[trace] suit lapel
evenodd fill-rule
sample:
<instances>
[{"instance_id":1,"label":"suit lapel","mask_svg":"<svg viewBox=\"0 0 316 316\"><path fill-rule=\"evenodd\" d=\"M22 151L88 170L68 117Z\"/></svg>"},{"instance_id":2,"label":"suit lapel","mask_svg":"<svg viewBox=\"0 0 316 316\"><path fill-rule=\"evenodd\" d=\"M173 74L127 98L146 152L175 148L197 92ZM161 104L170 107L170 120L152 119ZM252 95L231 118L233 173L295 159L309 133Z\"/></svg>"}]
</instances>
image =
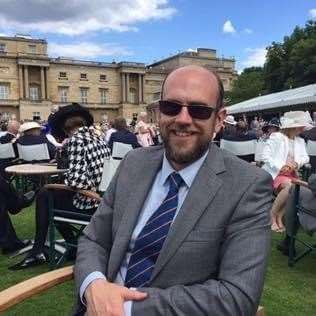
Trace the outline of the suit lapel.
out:
<instances>
[{"instance_id":1,"label":"suit lapel","mask_svg":"<svg viewBox=\"0 0 316 316\"><path fill-rule=\"evenodd\" d=\"M156 277L163 267L171 258L177 250L186 237L194 227L197 222L207 207L211 202L222 184L221 179L216 175L224 171L225 171L224 161L222 155L217 146L214 145L210 147L210 151L205 161L199 171L175 220L171 227L167 237L156 263L151 279L151 281ZM203 188L207 188L207 190L203 190Z\"/></svg>"},{"instance_id":2,"label":"suit lapel","mask_svg":"<svg viewBox=\"0 0 316 316\"><path fill-rule=\"evenodd\" d=\"M120 267L120 265L128 249L128 248L132 233L136 224L145 200L151 188L156 175L161 167L163 156L163 150L154 153L153 157L144 156L148 159L145 161L137 161L137 164L140 166L132 177L132 181L128 184L132 192L126 203L126 208L123 215L115 236L109 260L108 271L108 278L113 281Z\"/></svg>"}]
</instances>

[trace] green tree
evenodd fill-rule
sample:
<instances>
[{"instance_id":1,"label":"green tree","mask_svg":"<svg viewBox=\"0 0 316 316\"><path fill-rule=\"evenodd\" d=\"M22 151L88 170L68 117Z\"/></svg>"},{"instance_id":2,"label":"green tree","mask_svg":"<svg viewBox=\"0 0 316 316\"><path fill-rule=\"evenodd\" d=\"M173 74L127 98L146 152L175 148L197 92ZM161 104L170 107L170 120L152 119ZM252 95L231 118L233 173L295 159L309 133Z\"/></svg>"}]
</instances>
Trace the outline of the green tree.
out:
<instances>
[{"instance_id":1,"label":"green tree","mask_svg":"<svg viewBox=\"0 0 316 316\"><path fill-rule=\"evenodd\" d=\"M267 48L267 56L263 74L264 80L264 88L267 93L271 93L305 85L315 83L316 73L316 21L308 21L304 28L296 27L295 28L290 36L285 36L282 43L277 43L273 42L272 45Z\"/></svg>"},{"instance_id":2,"label":"green tree","mask_svg":"<svg viewBox=\"0 0 316 316\"><path fill-rule=\"evenodd\" d=\"M263 80L263 69L260 67L251 67L249 68L245 68L238 78L233 82L232 89L226 96L229 105L235 104L252 98L256 97L262 93L264 81Z\"/></svg>"}]
</instances>

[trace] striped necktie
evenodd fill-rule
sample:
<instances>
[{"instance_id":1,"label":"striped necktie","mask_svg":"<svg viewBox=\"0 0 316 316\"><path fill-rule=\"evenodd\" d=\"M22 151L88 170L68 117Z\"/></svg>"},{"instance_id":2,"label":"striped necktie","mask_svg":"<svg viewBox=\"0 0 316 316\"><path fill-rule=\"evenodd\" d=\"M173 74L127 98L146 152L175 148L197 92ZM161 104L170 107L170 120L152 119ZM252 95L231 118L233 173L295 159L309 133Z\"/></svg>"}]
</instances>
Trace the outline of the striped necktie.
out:
<instances>
[{"instance_id":1,"label":"striped necktie","mask_svg":"<svg viewBox=\"0 0 316 316\"><path fill-rule=\"evenodd\" d=\"M152 273L156 262L172 223L178 206L178 193L180 186L184 183L182 178L179 174L174 172L168 177L169 185L169 192L159 207L152 215L142 229L135 242L128 266L125 281L125 286L130 287L143 287L148 285Z\"/></svg>"}]
</instances>

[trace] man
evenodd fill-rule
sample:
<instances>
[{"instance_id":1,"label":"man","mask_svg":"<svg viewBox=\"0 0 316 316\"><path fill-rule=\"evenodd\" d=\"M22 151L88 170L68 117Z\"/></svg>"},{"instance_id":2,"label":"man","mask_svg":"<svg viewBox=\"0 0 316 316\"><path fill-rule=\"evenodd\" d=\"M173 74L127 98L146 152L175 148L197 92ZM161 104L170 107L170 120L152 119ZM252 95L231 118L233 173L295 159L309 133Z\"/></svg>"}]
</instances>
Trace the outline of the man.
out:
<instances>
[{"instance_id":1,"label":"man","mask_svg":"<svg viewBox=\"0 0 316 316\"><path fill-rule=\"evenodd\" d=\"M111 134L108 144L112 152L114 142L118 142L131 145L134 148L140 147L140 144L138 143L136 135L128 130L127 127L126 121L123 117L119 117L115 119L114 124L116 128L117 131Z\"/></svg>"},{"instance_id":2,"label":"man","mask_svg":"<svg viewBox=\"0 0 316 316\"><path fill-rule=\"evenodd\" d=\"M31 205L35 196L35 194L32 190L24 195L20 194L0 175L0 248L2 248L3 254L9 254L23 248L31 242L29 240L23 241L18 238L8 213L15 214L19 213L22 209L27 207Z\"/></svg>"},{"instance_id":3,"label":"man","mask_svg":"<svg viewBox=\"0 0 316 316\"><path fill-rule=\"evenodd\" d=\"M29 145L46 144L48 149L50 159L54 159L55 155L56 148L55 147L48 139L45 135L41 133L41 125L36 122L26 122L21 125L19 131L21 135L17 140L17 144L25 145Z\"/></svg>"},{"instance_id":4,"label":"man","mask_svg":"<svg viewBox=\"0 0 316 316\"><path fill-rule=\"evenodd\" d=\"M93 126L93 117L87 109L77 104L71 104L63 107L52 116L49 122L52 129L52 133L58 137L65 136L69 137L66 144L68 156L68 170L65 174L64 183L69 186L75 189L81 189L97 191L102 176L104 159L110 155L109 151L103 139L96 134ZM49 221L48 207L49 205L49 192L46 188L42 188L36 198L35 217L36 215L36 230L33 247L26 257L20 262L9 267L12 270L18 270L42 264L46 262L45 243L48 231ZM55 208L81 213L93 214L98 206L98 201L70 191L57 191L52 193ZM75 243L75 237L69 227L60 223L57 226L64 238L70 242Z\"/></svg>"},{"instance_id":5,"label":"man","mask_svg":"<svg viewBox=\"0 0 316 316\"><path fill-rule=\"evenodd\" d=\"M133 150L126 155L104 196L103 200L79 242L75 272L75 277L81 304L77 314L83 313L85 303L88 315L163 315L254 315L261 295L270 241L271 178L267 173L240 160L210 143L214 132L220 129L226 114L223 104L223 88L217 76L202 67L186 66L171 72L163 84L159 119L160 131L165 145Z\"/></svg>"},{"instance_id":6,"label":"man","mask_svg":"<svg viewBox=\"0 0 316 316\"><path fill-rule=\"evenodd\" d=\"M16 144L15 144L18 133L20 127L20 123L15 120L13 120L8 122L7 129L7 133L1 137L0 138L0 144L3 144L12 143L15 153L15 157L13 158L0 159L0 175L6 179L8 175L5 172L5 168L11 165L14 160L18 157L18 154Z\"/></svg>"}]
</instances>

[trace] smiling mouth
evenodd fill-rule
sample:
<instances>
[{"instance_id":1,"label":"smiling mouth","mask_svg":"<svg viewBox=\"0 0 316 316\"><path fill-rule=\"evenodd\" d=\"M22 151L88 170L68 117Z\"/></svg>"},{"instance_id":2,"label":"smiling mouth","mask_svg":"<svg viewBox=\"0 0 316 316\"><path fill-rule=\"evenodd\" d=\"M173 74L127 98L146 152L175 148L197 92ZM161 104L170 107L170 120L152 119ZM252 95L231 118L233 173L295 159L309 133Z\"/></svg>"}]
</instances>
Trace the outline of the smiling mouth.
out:
<instances>
[{"instance_id":1,"label":"smiling mouth","mask_svg":"<svg viewBox=\"0 0 316 316\"><path fill-rule=\"evenodd\" d=\"M173 130L172 133L177 136L180 137L189 137L195 134L194 132L180 131Z\"/></svg>"}]
</instances>

